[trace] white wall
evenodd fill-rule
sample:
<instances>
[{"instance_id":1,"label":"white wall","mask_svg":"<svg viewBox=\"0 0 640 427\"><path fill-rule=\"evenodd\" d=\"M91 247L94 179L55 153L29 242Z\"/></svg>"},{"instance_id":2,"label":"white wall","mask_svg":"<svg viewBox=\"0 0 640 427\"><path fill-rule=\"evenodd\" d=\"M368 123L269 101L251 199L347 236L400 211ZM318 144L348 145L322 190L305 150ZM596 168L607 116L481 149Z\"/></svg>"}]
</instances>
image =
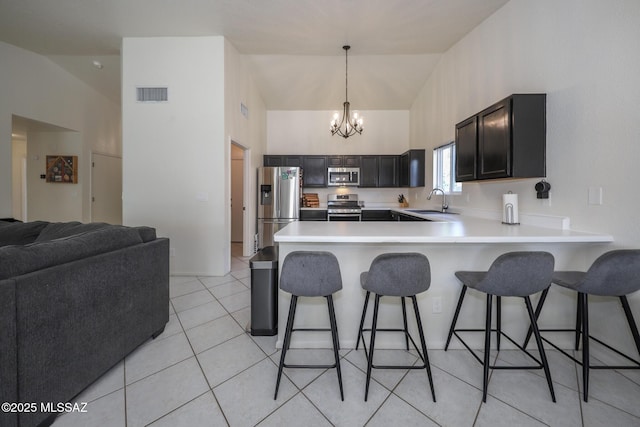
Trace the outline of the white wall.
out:
<instances>
[{"instance_id":1,"label":"white wall","mask_svg":"<svg viewBox=\"0 0 640 427\"><path fill-rule=\"evenodd\" d=\"M635 159L640 158L640 123L637 119L637 103L640 98L640 80L635 70L640 69L640 51L636 48L640 35L640 3L636 1L535 1L512 0L473 31L445 54L417 98L411 111L411 147L432 148L454 139L454 125L511 93L547 92L547 179L552 186L550 200L538 200L533 187L537 179L463 184L463 197L452 199L452 206L498 209L502 193L510 190L519 194L520 210L529 213L570 216L572 228L613 234L619 246L635 246L640 239L640 225L635 217L640 205L640 200L632 195L636 192L633 174ZM603 187L604 203L601 207L587 204L588 187Z\"/></svg>"},{"instance_id":2,"label":"white wall","mask_svg":"<svg viewBox=\"0 0 640 427\"><path fill-rule=\"evenodd\" d=\"M224 249L229 245L223 242L228 231L225 227L224 207L228 205L224 178L226 145L224 131L224 39L220 37L195 37L177 38L163 37L159 38L125 38L122 45L123 153L123 224L128 225L147 225L155 227L159 235L170 237L175 256L171 258L172 274L218 275L226 273ZM135 99L135 89L141 87L168 86L169 101L165 103L138 103Z\"/></svg>"},{"instance_id":3,"label":"white wall","mask_svg":"<svg viewBox=\"0 0 640 427\"><path fill-rule=\"evenodd\" d=\"M90 171L89 167L91 150L112 154L120 154L120 107L115 104L45 57L5 43L0 42L0 109L0 217L12 217L12 154L12 114L78 131L82 147L79 157L79 182L83 183L81 195L82 212L81 217L83 221L89 221L90 203L89 187Z\"/></svg>"},{"instance_id":4,"label":"white wall","mask_svg":"<svg viewBox=\"0 0 640 427\"><path fill-rule=\"evenodd\" d=\"M123 222L130 225L144 224L156 227L159 234L170 238L172 251L171 274L224 275L230 270L230 145L232 140L250 150L246 160L251 164L261 158L265 141L265 108L247 68L245 59L222 37L164 37L160 38L124 38L122 52L123 74L123 169L124 181ZM136 103L134 90L138 86L168 86L168 103ZM240 114L240 101L250 108L249 120ZM250 211L247 218L255 218L255 211ZM249 231L249 239L255 231L254 226ZM255 194L255 182L249 190Z\"/></svg>"},{"instance_id":5,"label":"white wall","mask_svg":"<svg viewBox=\"0 0 640 427\"><path fill-rule=\"evenodd\" d=\"M364 129L361 135L355 135L346 139L336 135L332 137L329 128L334 111L267 111L267 154L400 154L409 149L409 111L401 110L359 110L364 119Z\"/></svg>"},{"instance_id":6,"label":"white wall","mask_svg":"<svg viewBox=\"0 0 640 427\"><path fill-rule=\"evenodd\" d=\"M27 180L27 217L28 221L41 220L54 222L75 221L82 221L82 196L84 187L89 187L89 180L82 180L78 177L78 183L52 183L40 178L40 174L46 174L46 155L61 155L78 156L79 162L82 155L82 143L80 134L76 132L29 132L27 139L27 169L28 173ZM85 163L78 165L78 176L86 166Z\"/></svg>"},{"instance_id":7,"label":"white wall","mask_svg":"<svg viewBox=\"0 0 640 427\"><path fill-rule=\"evenodd\" d=\"M245 149L244 158L245 173L244 180L245 209L244 216L244 256L253 254L253 237L256 233L256 211L257 205L256 168L262 165L262 157L266 150L266 107L257 87L246 56L240 55L235 48L229 41L225 40L225 134L227 138L226 150L230 150L230 142L234 141ZM230 184L229 179L231 175L230 162L228 162L224 177L227 181L228 194L225 200L230 200ZM231 230L230 208L227 203L225 211L225 222ZM240 106L242 102L248 109L248 117L241 114ZM230 159L230 151L226 151L226 158Z\"/></svg>"},{"instance_id":8,"label":"white wall","mask_svg":"<svg viewBox=\"0 0 640 427\"><path fill-rule=\"evenodd\" d=\"M637 219L640 203L637 193L636 163L640 157L640 121L638 117L640 50L637 45L640 38L640 3L636 0L590 0L542 1L512 0L445 53L411 108L411 147L431 149L454 139L454 124L513 93L547 92L547 179L551 185L550 200L536 200L533 179L463 184L463 196L451 199L452 207L498 210L502 194L510 190L519 194L520 213L569 216L574 229L613 234L615 242L611 247L600 249L575 260L575 264L557 266L561 268L581 268L589 265L599 252L615 247L640 247L640 223ZM592 310L592 325L606 325L608 331L622 331L613 339L624 340L628 327L624 326L616 301ZM602 187L604 204L600 206L588 205L588 187ZM640 295L635 294L632 303L640 314ZM411 199L424 197L422 190L415 190ZM428 172L425 190L431 187L431 176Z\"/></svg>"},{"instance_id":9,"label":"white wall","mask_svg":"<svg viewBox=\"0 0 640 427\"><path fill-rule=\"evenodd\" d=\"M352 136L346 139L338 136L331 136L329 125L335 111L267 111L267 154L324 154L329 155L352 154L401 154L409 149L409 110L358 110L364 118L364 129L362 134ZM359 199L373 206L398 205L397 198L400 193L407 194L407 189L376 189L354 188L346 191L359 194ZM335 188L319 189L309 188L304 192L318 193L321 204L326 204L327 194L338 192Z\"/></svg>"},{"instance_id":10,"label":"white wall","mask_svg":"<svg viewBox=\"0 0 640 427\"><path fill-rule=\"evenodd\" d=\"M16 219L23 220L23 188L25 184L22 177L24 166L26 169L27 147L26 139L22 138L12 138L12 210L11 217ZM23 161L25 164L23 167Z\"/></svg>"}]
</instances>

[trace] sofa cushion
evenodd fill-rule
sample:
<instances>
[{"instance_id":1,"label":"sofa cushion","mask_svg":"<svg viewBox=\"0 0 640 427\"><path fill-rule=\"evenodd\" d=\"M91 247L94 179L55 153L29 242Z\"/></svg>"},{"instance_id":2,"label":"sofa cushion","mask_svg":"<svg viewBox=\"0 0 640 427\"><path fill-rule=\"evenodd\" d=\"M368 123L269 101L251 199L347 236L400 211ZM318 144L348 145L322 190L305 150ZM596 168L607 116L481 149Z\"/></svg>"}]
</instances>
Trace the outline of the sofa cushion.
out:
<instances>
[{"instance_id":1,"label":"sofa cushion","mask_svg":"<svg viewBox=\"0 0 640 427\"><path fill-rule=\"evenodd\" d=\"M34 242L42 231L49 223L44 221L36 221L24 223L18 222L10 222L0 221L0 246L15 245L24 245Z\"/></svg>"},{"instance_id":2,"label":"sofa cushion","mask_svg":"<svg viewBox=\"0 0 640 427\"><path fill-rule=\"evenodd\" d=\"M48 241L38 242L22 246L10 246L0 247L0 280L21 275L38 270L103 253L142 243L138 229L120 226L108 226L108 227Z\"/></svg>"},{"instance_id":3,"label":"sofa cushion","mask_svg":"<svg viewBox=\"0 0 640 427\"><path fill-rule=\"evenodd\" d=\"M95 230L106 228L112 226L106 223L97 222L93 223L82 223L75 221L70 222L63 222L49 223L41 232L35 241L40 242L48 241L60 238L67 237Z\"/></svg>"},{"instance_id":4,"label":"sofa cushion","mask_svg":"<svg viewBox=\"0 0 640 427\"><path fill-rule=\"evenodd\" d=\"M155 228L150 227L146 226L136 226L138 227L133 227L139 232L141 239L142 237L143 242L148 242L154 240L156 240L157 237Z\"/></svg>"}]
</instances>

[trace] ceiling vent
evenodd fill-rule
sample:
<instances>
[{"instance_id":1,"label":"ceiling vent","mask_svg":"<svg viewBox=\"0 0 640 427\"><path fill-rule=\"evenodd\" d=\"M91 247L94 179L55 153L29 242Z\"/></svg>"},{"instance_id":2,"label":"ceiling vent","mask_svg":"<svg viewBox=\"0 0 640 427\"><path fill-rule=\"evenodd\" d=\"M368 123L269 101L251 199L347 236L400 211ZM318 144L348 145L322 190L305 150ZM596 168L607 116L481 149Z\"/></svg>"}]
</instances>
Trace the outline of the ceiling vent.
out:
<instances>
[{"instance_id":1,"label":"ceiling vent","mask_svg":"<svg viewBox=\"0 0 640 427\"><path fill-rule=\"evenodd\" d=\"M136 87L136 97L138 102L168 102L168 87Z\"/></svg>"}]
</instances>

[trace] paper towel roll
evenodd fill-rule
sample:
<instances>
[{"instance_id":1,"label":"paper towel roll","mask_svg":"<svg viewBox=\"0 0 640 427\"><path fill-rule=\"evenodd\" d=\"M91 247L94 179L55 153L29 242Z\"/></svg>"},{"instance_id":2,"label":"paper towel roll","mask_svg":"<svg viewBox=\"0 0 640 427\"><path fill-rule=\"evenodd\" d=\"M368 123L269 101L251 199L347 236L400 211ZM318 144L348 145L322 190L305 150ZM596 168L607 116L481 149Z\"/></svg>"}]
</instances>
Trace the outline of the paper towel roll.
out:
<instances>
[{"instance_id":1,"label":"paper towel roll","mask_svg":"<svg viewBox=\"0 0 640 427\"><path fill-rule=\"evenodd\" d=\"M519 224L518 207L518 194L508 193L503 195L503 216L502 222L505 224Z\"/></svg>"}]
</instances>

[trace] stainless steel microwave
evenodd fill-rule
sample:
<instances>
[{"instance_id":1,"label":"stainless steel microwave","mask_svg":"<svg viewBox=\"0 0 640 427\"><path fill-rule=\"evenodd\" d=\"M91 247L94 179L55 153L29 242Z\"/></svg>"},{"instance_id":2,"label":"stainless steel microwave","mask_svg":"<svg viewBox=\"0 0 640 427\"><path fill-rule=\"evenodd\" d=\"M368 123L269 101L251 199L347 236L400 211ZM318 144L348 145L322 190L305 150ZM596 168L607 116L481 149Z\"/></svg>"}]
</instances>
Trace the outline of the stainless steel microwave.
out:
<instances>
[{"instance_id":1,"label":"stainless steel microwave","mask_svg":"<svg viewBox=\"0 0 640 427\"><path fill-rule=\"evenodd\" d=\"M360 183L360 168L341 168L330 167L328 170L328 186L358 186Z\"/></svg>"}]
</instances>

